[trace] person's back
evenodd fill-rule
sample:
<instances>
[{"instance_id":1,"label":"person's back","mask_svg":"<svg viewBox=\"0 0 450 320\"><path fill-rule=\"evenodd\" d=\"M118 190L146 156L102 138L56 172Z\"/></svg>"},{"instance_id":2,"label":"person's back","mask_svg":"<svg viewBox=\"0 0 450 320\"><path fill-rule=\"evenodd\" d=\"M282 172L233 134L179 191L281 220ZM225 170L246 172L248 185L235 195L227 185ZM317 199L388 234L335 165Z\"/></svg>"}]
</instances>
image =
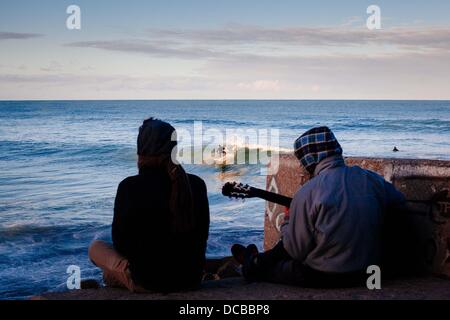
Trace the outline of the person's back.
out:
<instances>
[{"instance_id":1,"label":"person's back","mask_svg":"<svg viewBox=\"0 0 450 320\"><path fill-rule=\"evenodd\" d=\"M209 208L205 183L199 177L187 174L173 157L176 146L175 130L169 123L150 118L139 128L137 144L139 174L125 179L119 185L115 201L112 229L113 246L98 240L90 244L89 255L91 261L103 270L104 281L107 285L125 287L132 291L141 291L147 289L166 292L194 288L200 284L204 267L209 225Z\"/></svg>"},{"instance_id":2,"label":"person's back","mask_svg":"<svg viewBox=\"0 0 450 320\"><path fill-rule=\"evenodd\" d=\"M147 289L166 291L197 286L200 282L205 261L205 254L209 223L209 213L206 189L205 183L199 177L188 174L194 200L194 213L197 218L198 225L192 231L182 234L172 233L170 227L170 210L169 205L171 188L168 175L159 169L141 169L139 175L129 177L120 183L115 202L114 218L112 228L112 238L115 249L129 260L131 273L134 281Z\"/></svg>"},{"instance_id":3,"label":"person's back","mask_svg":"<svg viewBox=\"0 0 450 320\"><path fill-rule=\"evenodd\" d=\"M292 202L290 222L283 227L283 241L286 249L292 257L304 263L315 270L334 273L350 272L364 270L370 265L380 263L381 243L380 238L383 216L388 206L402 202L403 196L380 176L373 172L356 167L347 167L339 154L322 160L315 169L313 178L298 191ZM306 242L300 234L305 233L311 233L312 229L312 233Z\"/></svg>"},{"instance_id":4,"label":"person's back","mask_svg":"<svg viewBox=\"0 0 450 320\"><path fill-rule=\"evenodd\" d=\"M263 253L259 253L255 245L250 245L246 248L237 244L232 247L233 256L243 264L243 273L248 280L257 281L263 280L304 286L337 287L359 285L365 279L367 266L381 263L382 240L381 236L384 215L388 208L400 205L404 202L404 196L392 185L376 173L356 167L345 166L341 147L334 135L328 127L318 127L309 130L300 136L294 143L295 155L312 178L299 189L295 195L281 227L281 239L273 248Z\"/></svg>"}]
</instances>

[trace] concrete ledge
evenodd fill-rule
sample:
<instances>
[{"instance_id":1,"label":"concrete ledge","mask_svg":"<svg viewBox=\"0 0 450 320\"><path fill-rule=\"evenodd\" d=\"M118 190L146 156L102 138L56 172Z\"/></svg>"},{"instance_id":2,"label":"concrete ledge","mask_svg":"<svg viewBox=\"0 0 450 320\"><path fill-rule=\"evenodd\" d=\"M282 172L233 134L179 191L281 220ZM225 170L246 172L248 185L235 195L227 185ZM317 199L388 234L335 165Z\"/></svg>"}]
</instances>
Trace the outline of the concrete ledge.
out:
<instances>
[{"instance_id":1,"label":"concrete ledge","mask_svg":"<svg viewBox=\"0 0 450 320\"><path fill-rule=\"evenodd\" d=\"M32 298L34 300L228 300L232 299L239 300L318 300L330 299L335 300L341 299L350 300L381 300L404 299L422 300L427 299L441 299L450 300L450 281L430 277L428 278L420 278L382 282L382 289L371 291L366 288L328 289L313 289L265 283L247 283L241 278L231 278L205 282L202 289L188 292L165 294L154 293L144 294L134 294L122 289L107 288L79 290L57 293L50 293Z\"/></svg>"}]
</instances>

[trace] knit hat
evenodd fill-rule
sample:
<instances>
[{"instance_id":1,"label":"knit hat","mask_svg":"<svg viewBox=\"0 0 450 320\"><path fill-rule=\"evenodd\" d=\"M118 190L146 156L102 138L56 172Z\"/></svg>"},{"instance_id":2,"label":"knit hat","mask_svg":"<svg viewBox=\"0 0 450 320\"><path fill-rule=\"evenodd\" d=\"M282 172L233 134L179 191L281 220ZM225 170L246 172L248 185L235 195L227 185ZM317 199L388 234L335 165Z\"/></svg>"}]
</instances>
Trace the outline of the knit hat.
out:
<instances>
[{"instance_id":1,"label":"knit hat","mask_svg":"<svg viewBox=\"0 0 450 320\"><path fill-rule=\"evenodd\" d=\"M150 118L145 120L139 129L139 134L137 140L137 151L138 155L145 156L153 156L170 155L173 149L177 144L177 140L172 140L175 130L169 123L154 118Z\"/></svg>"},{"instance_id":2,"label":"knit hat","mask_svg":"<svg viewBox=\"0 0 450 320\"><path fill-rule=\"evenodd\" d=\"M294 143L294 153L308 172L312 173L319 162L324 159L333 155L342 155L342 149L331 130L328 127L324 126L310 129L300 136Z\"/></svg>"}]
</instances>

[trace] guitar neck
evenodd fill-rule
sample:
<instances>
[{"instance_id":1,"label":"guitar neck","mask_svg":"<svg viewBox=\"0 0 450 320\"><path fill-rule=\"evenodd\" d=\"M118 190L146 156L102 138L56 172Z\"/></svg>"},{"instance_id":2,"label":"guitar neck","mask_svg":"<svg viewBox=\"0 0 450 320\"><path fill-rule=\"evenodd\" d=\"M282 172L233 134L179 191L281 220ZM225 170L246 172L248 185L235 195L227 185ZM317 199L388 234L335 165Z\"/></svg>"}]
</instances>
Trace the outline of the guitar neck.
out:
<instances>
[{"instance_id":1,"label":"guitar neck","mask_svg":"<svg viewBox=\"0 0 450 320\"><path fill-rule=\"evenodd\" d=\"M271 202L284 206L289 208L292 200L292 198L288 197L278 194L264 190L252 187L251 188L251 192L254 197L257 197L265 200Z\"/></svg>"},{"instance_id":2,"label":"guitar neck","mask_svg":"<svg viewBox=\"0 0 450 320\"><path fill-rule=\"evenodd\" d=\"M275 193L246 185L244 186L241 184L238 186L236 191L230 191L227 187L232 189L236 187L236 183L232 184L228 183L224 185L223 194L227 196L239 198L254 197L263 199L269 202L275 203L289 208L292 202L292 198ZM436 199L426 200L408 200L407 198L406 202L415 203L420 203L429 205L437 201ZM447 193L446 191L445 195L446 197ZM241 189L244 188L244 190Z\"/></svg>"}]
</instances>

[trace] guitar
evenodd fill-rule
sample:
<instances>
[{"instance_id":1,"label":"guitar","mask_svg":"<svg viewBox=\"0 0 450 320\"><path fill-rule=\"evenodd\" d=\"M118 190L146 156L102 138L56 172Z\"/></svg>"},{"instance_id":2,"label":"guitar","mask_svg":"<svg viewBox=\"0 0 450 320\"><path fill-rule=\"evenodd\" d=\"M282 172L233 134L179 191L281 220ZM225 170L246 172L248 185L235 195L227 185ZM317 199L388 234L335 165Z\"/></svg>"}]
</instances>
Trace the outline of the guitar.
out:
<instances>
[{"instance_id":1,"label":"guitar","mask_svg":"<svg viewBox=\"0 0 450 320\"><path fill-rule=\"evenodd\" d=\"M223 185L222 190L222 194L231 198L236 198L240 199L251 198L257 197L273 203L275 203L289 208L292 200L292 198L271 192L253 187L249 186L248 184L244 184L236 182L228 182ZM439 201L444 201L448 194L448 190L443 190L436 193L428 200L406 200L407 203L414 203L425 204L430 206L429 211L426 215L432 216L431 210L431 206Z\"/></svg>"},{"instance_id":2,"label":"guitar","mask_svg":"<svg viewBox=\"0 0 450 320\"><path fill-rule=\"evenodd\" d=\"M440 221L435 219L432 212L432 207L435 202L446 198L449 190L443 190L432 195L431 200L406 200L406 202L425 204L429 206L428 210L413 210L406 207L391 208L393 214L387 214L384 220L381 236L382 242L382 267L385 273L391 276L405 275L422 276L430 272L437 246L431 232L432 228L432 222L439 224L444 224L446 220ZM228 182L222 188L222 194L231 198L239 198L243 199L257 197L289 208L292 200L292 198L239 183L235 182ZM417 250L417 248L422 248L422 250Z\"/></svg>"},{"instance_id":3,"label":"guitar","mask_svg":"<svg viewBox=\"0 0 450 320\"><path fill-rule=\"evenodd\" d=\"M254 198L254 197L263 199L267 201L275 203L289 208L292 200L292 198L271 192L265 190L252 187L247 184L245 185L241 183L233 182L227 182L222 188L222 194L231 198L237 198L241 199L250 198Z\"/></svg>"}]
</instances>

